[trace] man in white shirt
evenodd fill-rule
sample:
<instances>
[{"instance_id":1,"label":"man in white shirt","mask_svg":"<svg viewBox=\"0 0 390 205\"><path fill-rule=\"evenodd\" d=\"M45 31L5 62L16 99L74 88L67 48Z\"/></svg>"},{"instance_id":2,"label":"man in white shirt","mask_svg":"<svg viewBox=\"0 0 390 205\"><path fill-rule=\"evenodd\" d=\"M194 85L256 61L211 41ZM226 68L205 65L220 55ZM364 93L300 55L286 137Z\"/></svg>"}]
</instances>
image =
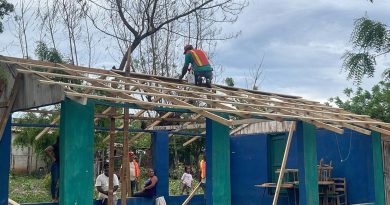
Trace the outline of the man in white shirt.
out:
<instances>
[{"instance_id":1,"label":"man in white shirt","mask_svg":"<svg viewBox=\"0 0 390 205\"><path fill-rule=\"evenodd\" d=\"M96 180L95 186L97 190L99 193L99 199L103 200L102 201L102 205L108 205L109 185L109 168L108 164L105 164L104 167L104 173L99 175ZM113 205L116 205L118 199L116 195L116 192L119 187L119 182L118 178L116 174L113 174Z\"/></svg>"}]
</instances>

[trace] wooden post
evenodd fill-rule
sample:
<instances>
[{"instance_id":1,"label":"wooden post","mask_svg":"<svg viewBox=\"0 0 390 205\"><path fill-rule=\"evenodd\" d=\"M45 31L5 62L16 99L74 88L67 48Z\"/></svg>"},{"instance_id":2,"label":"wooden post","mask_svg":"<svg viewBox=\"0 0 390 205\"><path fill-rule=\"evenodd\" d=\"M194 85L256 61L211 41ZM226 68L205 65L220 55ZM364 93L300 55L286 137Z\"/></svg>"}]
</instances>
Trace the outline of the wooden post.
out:
<instances>
[{"instance_id":1,"label":"wooden post","mask_svg":"<svg viewBox=\"0 0 390 205\"><path fill-rule=\"evenodd\" d=\"M296 121L292 122L289 131L289 133L285 150L284 154L280 171L277 184L276 190L273 201L273 205L277 205L278 198L283 179L288 156L289 150L291 144L293 133L293 131L295 127L295 122Z\"/></svg>"},{"instance_id":2,"label":"wooden post","mask_svg":"<svg viewBox=\"0 0 390 205\"><path fill-rule=\"evenodd\" d=\"M123 177L122 181L121 198L121 203L122 205L126 205L126 198L127 196L131 196L131 189L129 160L128 154L129 150L128 148L129 144L128 141L129 117L129 112L128 108L124 108L123 111L124 111L123 124L123 148L122 167Z\"/></svg>"},{"instance_id":3,"label":"wooden post","mask_svg":"<svg viewBox=\"0 0 390 205\"><path fill-rule=\"evenodd\" d=\"M115 134L115 118L113 117L115 113L115 109L113 109L113 114L110 119L110 138L109 151L110 149L109 158L109 183L108 200L108 204L111 205L113 204L113 181L114 163L114 152L115 146L114 148Z\"/></svg>"}]
</instances>

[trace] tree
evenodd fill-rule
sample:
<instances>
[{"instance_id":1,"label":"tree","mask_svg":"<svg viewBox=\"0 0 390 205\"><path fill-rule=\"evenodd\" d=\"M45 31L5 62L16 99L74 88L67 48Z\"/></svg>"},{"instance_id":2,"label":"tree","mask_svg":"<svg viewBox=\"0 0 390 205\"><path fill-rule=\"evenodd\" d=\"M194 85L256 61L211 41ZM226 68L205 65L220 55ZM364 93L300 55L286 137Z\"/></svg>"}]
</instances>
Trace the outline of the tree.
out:
<instances>
[{"instance_id":1,"label":"tree","mask_svg":"<svg viewBox=\"0 0 390 205\"><path fill-rule=\"evenodd\" d=\"M350 42L352 42L354 51L346 51L343 57L343 68L347 73L347 78L353 80L355 84L360 84L364 77L373 77L374 75L377 57L384 55L390 52L390 31L386 25L378 21L372 20L367 17L363 17L355 20L355 27L352 33ZM387 68L382 74L384 81L390 81L390 68Z\"/></svg>"},{"instance_id":2,"label":"tree","mask_svg":"<svg viewBox=\"0 0 390 205\"><path fill-rule=\"evenodd\" d=\"M160 0L143 0L133 1L125 0L105 1L106 5L101 5L94 1L89 0L90 4L88 8L95 6L100 10L104 11L106 15L99 14L99 17L103 19L115 19L117 22L123 24L118 26L118 28L126 28L126 31L131 34L119 35L111 30L100 27L97 18L91 18L97 28L108 35L118 38L122 38L121 40L129 42L130 49L126 49L126 51L123 56L119 69L124 69L129 50L132 52L137 48L144 39L163 29L167 29L167 25L173 22L178 22L184 18L194 14L199 11L205 12L207 11L212 15L211 19L215 22L232 22L236 20L238 15L247 4L247 0L209 0L195 1L195 2L187 0L174 1ZM89 9L90 12L98 9ZM118 15L120 20L118 22Z\"/></svg>"},{"instance_id":3,"label":"tree","mask_svg":"<svg viewBox=\"0 0 390 205\"><path fill-rule=\"evenodd\" d=\"M235 83L234 84L234 79L231 77L227 77L225 80L225 84L228 86L234 87Z\"/></svg>"},{"instance_id":4,"label":"tree","mask_svg":"<svg viewBox=\"0 0 390 205\"><path fill-rule=\"evenodd\" d=\"M24 58L29 58L29 45L28 37L29 31L28 33L29 28L33 22L30 21L34 18L32 18L34 14L34 11L31 11L34 1L19 0L19 2L17 6L19 8L14 14L14 21L16 26L17 34L22 53Z\"/></svg>"},{"instance_id":5,"label":"tree","mask_svg":"<svg viewBox=\"0 0 390 205\"><path fill-rule=\"evenodd\" d=\"M44 61L46 61L54 63L64 63L62 59L63 59L62 55L54 48L48 48L46 44L40 41L40 43L39 41L35 50L35 54L37 55L39 60Z\"/></svg>"},{"instance_id":6,"label":"tree","mask_svg":"<svg viewBox=\"0 0 390 205\"><path fill-rule=\"evenodd\" d=\"M265 54L264 56L263 54L261 61L258 65L256 65L249 70L249 74L245 79L248 88L248 81L249 81L251 85L249 88L250 89L254 90L258 90L264 79L264 75L262 66L263 64Z\"/></svg>"},{"instance_id":7,"label":"tree","mask_svg":"<svg viewBox=\"0 0 390 205\"><path fill-rule=\"evenodd\" d=\"M3 25L1 21L2 19L3 21L4 16L9 14L9 13L14 11L14 7L13 4L8 3L6 0L0 0L0 33L4 32L3 31Z\"/></svg>"},{"instance_id":8,"label":"tree","mask_svg":"<svg viewBox=\"0 0 390 205\"><path fill-rule=\"evenodd\" d=\"M49 34L51 41L53 47L56 48L56 42L54 36L57 31L58 24L59 18L59 11L60 9L58 0L53 1L51 0L45 0L42 4L39 0L38 5L38 9L37 13L38 17L41 21L41 32L44 32L45 29ZM41 41L45 36L45 35L41 37Z\"/></svg>"},{"instance_id":9,"label":"tree","mask_svg":"<svg viewBox=\"0 0 390 205\"><path fill-rule=\"evenodd\" d=\"M381 81L371 89L371 92L363 89L359 87L354 91L350 88L345 89L343 93L347 96L347 100L344 101L338 97L330 98L329 101L335 103L337 106L353 113L364 115L368 115L373 118L386 122L390 122L390 83Z\"/></svg>"}]
</instances>

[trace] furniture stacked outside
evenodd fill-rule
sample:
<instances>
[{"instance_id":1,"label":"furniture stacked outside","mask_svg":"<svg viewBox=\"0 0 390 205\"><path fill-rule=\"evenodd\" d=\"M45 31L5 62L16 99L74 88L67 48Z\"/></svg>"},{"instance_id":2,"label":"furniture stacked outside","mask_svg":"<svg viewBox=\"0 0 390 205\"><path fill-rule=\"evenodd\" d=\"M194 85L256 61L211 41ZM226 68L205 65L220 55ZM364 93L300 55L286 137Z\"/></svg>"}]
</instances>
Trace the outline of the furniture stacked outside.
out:
<instances>
[{"instance_id":1,"label":"furniture stacked outside","mask_svg":"<svg viewBox=\"0 0 390 205\"><path fill-rule=\"evenodd\" d=\"M319 189L320 205L347 205L347 193L346 178L333 178L332 176L333 170L332 161L329 162L329 164L325 164L322 158L317 166L318 172L318 183ZM293 189L295 204L297 200L296 197L297 196L296 192L299 186L298 175L298 169L286 169L284 175L284 179L281 188L286 189ZM265 188L263 196L266 188L272 189L276 187L277 183L265 183L258 185L254 186L259 187ZM276 169L275 173L280 173L280 169Z\"/></svg>"}]
</instances>

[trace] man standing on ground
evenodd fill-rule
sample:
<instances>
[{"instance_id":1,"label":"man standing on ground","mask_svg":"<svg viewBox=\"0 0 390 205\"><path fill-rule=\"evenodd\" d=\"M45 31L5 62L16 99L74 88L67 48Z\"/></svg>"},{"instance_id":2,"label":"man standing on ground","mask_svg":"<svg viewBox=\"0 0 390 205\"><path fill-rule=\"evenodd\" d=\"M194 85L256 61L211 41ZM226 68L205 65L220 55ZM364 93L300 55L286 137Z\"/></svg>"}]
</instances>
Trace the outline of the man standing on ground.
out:
<instances>
[{"instance_id":1,"label":"man standing on ground","mask_svg":"<svg viewBox=\"0 0 390 205\"><path fill-rule=\"evenodd\" d=\"M50 172L51 172L51 181L50 188L51 192L52 202L57 203L58 203L59 195L58 183L59 181L60 164L59 145L59 138L57 138L55 144L48 146L45 150L46 155L49 156L52 161Z\"/></svg>"},{"instance_id":2,"label":"man standing on ground","mask_svg":"<svg viewBox=\"0 0 390 205\"><path fill-rule=\"evenodd\" d=\"M202 83L202 77L206 78L206 83L207 87L211 88L211 81L213 77L212 73L213 69L210 65L209 61L204 51L200 49L194 49L192 45L186 45L184 48L185 59L185 63L182 69L182 73L180 77L178 78L181 80L187 72L190 63L194 70L195 80L195 84L197 85L201 85Z\"/></svg>"},{"instance_id":3,"label":"man standing on ground","mask_svg":"<svg viewBox=\"0 0 390 205\"><path fill-rule=\"evenodd\" d=\"M110 191L109 190L109 164L104 164L104 173L99 175L96 180L95 186L97 190L99 193L99 199L103 200L102 201L102 205L108 205L108 196ZM118 178L116 174L113 174L113 205L116 205L118 199L116 195L116 192L119 187L119 182Z\"/></svg>"}]
</instances>

